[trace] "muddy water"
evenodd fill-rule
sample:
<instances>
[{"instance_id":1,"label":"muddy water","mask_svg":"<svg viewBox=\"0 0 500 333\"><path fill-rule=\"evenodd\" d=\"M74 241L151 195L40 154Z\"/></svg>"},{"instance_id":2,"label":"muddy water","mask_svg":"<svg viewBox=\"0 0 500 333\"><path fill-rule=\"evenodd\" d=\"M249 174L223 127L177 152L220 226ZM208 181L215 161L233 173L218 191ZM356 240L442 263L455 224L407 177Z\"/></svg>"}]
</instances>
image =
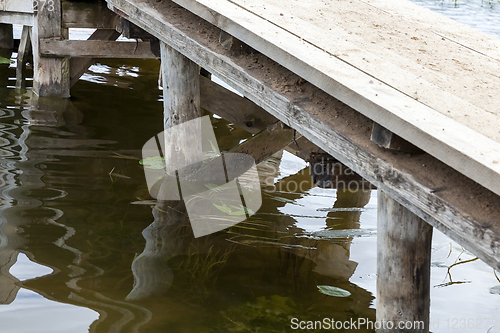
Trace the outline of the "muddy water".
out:
<instances>
[{"instance_id":1,"label":"muddy water","mask_svg":"<svg viewBox=\"0 0 500 333\"><path fill-rule=\"evenodd\" d=\"M286 152L281 152L258 166L263 190L263 206L256 214L244 222L216 234L195 239L180 207L174 203L167 209L152 209L142 167L139 162L142 145L152 136L162 130L162 94L157 88L158 63L150 61L107 61L96 64L72 90L72 99L68 101L35 100L28 90L14 90L14 68L3 65L0 77L0 181L0 314L1 332L291 332L299 321L321 321L325 318L346 321L375 320L376 248L376 192L324 190L311 185L307 163ZM500 284L490 268L436 231L433 246L431 330L435 332L487 332L498 332L500 296L489 289ZM221 150L228 149L249 135L213 115L211 119ZM349 297L334 297L320 292L318 286L326 286L349 292ZM348 332L372 332L368 327L354 327Z\"/></svg>"}]
</instances>

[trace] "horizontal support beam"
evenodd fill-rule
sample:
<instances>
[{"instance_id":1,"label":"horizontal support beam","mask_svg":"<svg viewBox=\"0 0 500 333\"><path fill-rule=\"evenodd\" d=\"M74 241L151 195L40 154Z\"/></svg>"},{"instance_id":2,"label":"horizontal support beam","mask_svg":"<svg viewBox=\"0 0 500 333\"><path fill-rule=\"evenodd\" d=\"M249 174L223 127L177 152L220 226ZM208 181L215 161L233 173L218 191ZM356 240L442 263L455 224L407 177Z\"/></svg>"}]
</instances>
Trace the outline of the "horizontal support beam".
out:
<instances>
[{"instance_id":1,"label":"horizontal support beam","mask_svg":"<svg viewBox=\"0 0 500 333\"><path fill-rule=\"evenodd\" d=\"M157 9L153 10L145 4L124 0L107 0L109 5L113 6L135 24L151 33L215 75L286 124L300 132L308 139L385 192L404 206L466 248L496 269L500 269L500 197L474 182L428 154L415 155L395 154L383 150L370 140L370 133L374 122L308 83L300 83L300 78L262 55L234 56L218 42L218 29L192 14L167 1L155 4ZM189 24L176 24L180 22L188 23L197 27L196 31L189 28ZM279 73L280 84L276 84L276 76L269 73ZM300 94L294 89L282 89L286 86L300 88ZM196 33L203 30L204 34Z\"/></svg>"},{"instance_id":2,"label":"horizontal support beam","mask_svg":"<svg viewBox=\"0 0 500 333\"><path fill-rule=\"evenodd\" d=\"M72 57L70 60L70 86L72 87L94 62L93 58ZM95 40L99 40L114 41L119 37L119 33L114 29L97 29L88 39L88 41Z\"/></svg>"},{"instance_id":3,"label":"horizontal support beam","mask_svg":"<svg viewBox=\"0 0 500 333\"><path fill-rule=\"evenodd\" d=\"M140 42L136 43L132 42L101 41L97 40L89 40L85 41L77 40L60 40L44 39L40 41L40 53L45 56L50 57L71 57L104 58L129 58L152 59L158 59L151 51L149 42Z\"/></svg>"},{"instance_id":4,"label":"horizontal support beam","mask_svg":"<svg viewBox=\"0 0 500 333\"><path fill-rule=\"evenodd\" d=\"M28 13L16 12L12 12L0 11L0 23L11 24L17 24L27 26L33 26L34 18L34 14Z\"/></svg>"},{"instance_id":5,"label":"horizontal support beam","mask_svg":"<svg viewBox=\"0 0 500 333\"><path fill-rule=\"evenodd\" d=\"M34 7L36 7L36 2L32 0L0 0L0 10L5 11L12 12L16 12L33 13Z\"/></svg>"}]
</instances>

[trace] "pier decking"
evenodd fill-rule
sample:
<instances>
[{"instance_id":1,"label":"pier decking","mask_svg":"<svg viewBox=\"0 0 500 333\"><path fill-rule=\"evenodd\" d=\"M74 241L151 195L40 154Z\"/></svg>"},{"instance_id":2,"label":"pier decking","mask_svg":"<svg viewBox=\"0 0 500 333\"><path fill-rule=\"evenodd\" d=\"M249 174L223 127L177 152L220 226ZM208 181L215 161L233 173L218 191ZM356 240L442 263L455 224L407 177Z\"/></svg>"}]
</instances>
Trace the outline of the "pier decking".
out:
<instances>
[{"instance_id":1,"label":"pier decking","mask_svg":"<svg viewBox=\"0 0 500 333\"><path fill-rule=\"evenodd\" d=\"M105 0L110 10L150 34L152 38L135 46L118 44L113 27L117 19L107 11L103 15L106 19L93 41L67 41L61 32L39 38L33 45L40 58L55 62L62 78L71 74L70 82L74 83L94 57L155 57L155 38L160 42L163 58L168 47L215 75L255 104L248 113L238 111L229 103L226 117L255 134L277 119L290 127L378 187L382 219L379 252L392 269L422 274L422 285L406 280L406 287L416 287L418 296L428 294L428 272L431 231L423 221L440 230L496 269L500 268L500 94L500 41L405 1L381 0L290 1L264 0ZM202 104L207 103L223 112L224 107L202 99L208 92L217 90L197 74L185 78L180 74L171 80L202 80L190 90L201 89ZM416 319L424 317L429 298L423 298L408 309ZM389 255L392 243L389 234L398 232L408 245ZM25 25L36 25L37 20L19 12ZM74 27L71 16L62 12L63 26ZM13 23L16 17L1 14L2 23ZM407 223L407 235L394 226ZM392 314L380 312L384 319L399 319ZM395 274L384 282L393 283L399 277ZM410 150L392 143L399 139ZM71 56L70 69L65 72L64 65ZM381 309L385 295L379 295ZM242 99L237 105L249 103ZM51 91L40 89L41 94Z\"/></svg>"}]
</instances>

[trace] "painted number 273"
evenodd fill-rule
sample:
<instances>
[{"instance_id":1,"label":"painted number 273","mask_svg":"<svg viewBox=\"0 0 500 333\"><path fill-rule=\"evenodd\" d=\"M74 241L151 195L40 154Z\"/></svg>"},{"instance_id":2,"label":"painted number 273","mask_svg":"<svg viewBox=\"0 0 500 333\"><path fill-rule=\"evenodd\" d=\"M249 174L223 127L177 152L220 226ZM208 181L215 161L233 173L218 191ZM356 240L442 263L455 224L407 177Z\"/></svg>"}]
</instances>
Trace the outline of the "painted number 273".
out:
<instances>
[{"instance_id":1,"label":"painted number 273","mask_svg":"<svg viewBox=\"0 0 500 333\"><path fill-rule=\"evenodd\" d=\"M33 8L34 12L42 11L47 10L50 12L54 11L55 9L55 7L54 0L33 0Z\"/></svg>"}]
</instances>

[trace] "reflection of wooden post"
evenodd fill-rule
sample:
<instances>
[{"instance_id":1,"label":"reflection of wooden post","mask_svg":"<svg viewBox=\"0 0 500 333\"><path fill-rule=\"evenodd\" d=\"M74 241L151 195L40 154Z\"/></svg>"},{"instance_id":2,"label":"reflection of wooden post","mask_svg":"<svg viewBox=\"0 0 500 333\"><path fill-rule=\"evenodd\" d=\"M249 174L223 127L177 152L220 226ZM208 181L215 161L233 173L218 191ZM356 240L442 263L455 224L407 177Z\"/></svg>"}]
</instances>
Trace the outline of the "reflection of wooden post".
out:
<instances>
[{"instance_id":1,"label":"reflection of wooden post","mask_svg":"<svg viewBox=\"0 0 500 333\"><path fill-rule=\"evenodd\" d=\"M132 266L135 281L134 287L126 299L131 300L137 300L165 293L169 289L174 277L172 272L168 265L168 260L185 251L182 245L188 240L185 227L189 225L184 202L176 201L162 201L162 193L172 191L170 183L161 187L157 205L153 210L154 222L143 233L146 243L145 251L133 261ZM164 126L165 130L174 126L201 116L200 99L199 66L161 41L161 54L164 106ZM165 158L167 170L170 174L174 174L176 162L170 169L171 160L169 157L171 149L178 162L190 163L199 161L200 156L194 156L202 149L192 146L197 142L201 142L199 133L193 133L178 131L175 136L169 136L170 142L165 142ZM190 137L196 138L191 141Z\"/></svg>"},{"instance_id":2,"label":"reflection of wooden post","mask_svg":"<svg viewBox=\"0 0 500 333\"><path fill-rule=\"evenodd\" d=\"M34 22L32 40L33 46L34 68L34 76L33 89L40 97L57 97L68 98L70 94L69 58L55 58L44 57L40 55L39 47L40 39L50 38L55 39L65 39L67 34L67 29L62 29L61 0L54 0L49 4L48 2L43 6L39 6Z\"/></svg>"},{"instance_id":3,"label":"reflection of wooden post","mask_svg":"<svg viewBox=\"0 0 500 333\"><path fill-rule=\"evenodd\" d=\"M412 321L421 321L425 322L425 328L397 329L381 329L376 332L429 332L430 282L430 262L432 231L432 227L386 194L379 190L378 195L378 217L377 300L377 321L390 321L396 325L400 322Z\"/></svg>"}]
</instances>

